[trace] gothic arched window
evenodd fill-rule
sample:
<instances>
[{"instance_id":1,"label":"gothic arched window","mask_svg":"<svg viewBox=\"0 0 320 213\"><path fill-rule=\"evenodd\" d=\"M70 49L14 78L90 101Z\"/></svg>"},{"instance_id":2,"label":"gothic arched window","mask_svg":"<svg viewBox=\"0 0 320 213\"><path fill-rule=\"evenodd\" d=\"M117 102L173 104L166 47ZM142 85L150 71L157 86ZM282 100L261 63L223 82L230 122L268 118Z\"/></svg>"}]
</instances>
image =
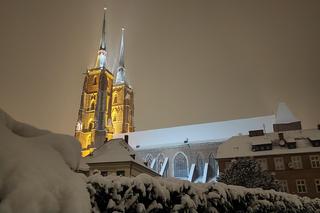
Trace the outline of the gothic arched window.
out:
<instances>
[{"instance_id":1,"label":"gothic arched window","mask_svg":"<svg viewBox=\"0 0 320 213\"><path fill-rule=\"evenodd\" d=\"M97 83L97 78L98 77L94 76L93 81L93 85L96 85Z\"/></svg>"},{"instance_id":2,"label":"gothic arched window","mask_svg":"<svg viewBox=\"0 0 320 213\"><path fill-rule=\"evenodd\" d=\"M94 122L92 120L89 124L88 130L89 128L90 132L94 127Z\"/></svg>"},{"instance_id":3,"label":"gothic arched window","mask_svg":"<svg viewBox=\"0 0 320 213\"><path fill-rule=\"evenodd\" d=\"M196 165L198 173L199 176L203 176L204 168L204 161L201 155L199 154L198 153Z\"/></svg>"},{"instance_id":4,"label":"gothic arched window","mask_svg":"<svg viewBox=\"0 0 320 213\"><path fill-rule=\"evenodd\" d=\"M115 103L116 105L117 101L117 94L115 94L114 97L113 103Z\"/></svg>"},{"instance_id":5,"label":"gothic arched window","mask_svg":"<svg viewBox=\"0 0 320 213\"><path fill-rule=\"evenodd\" d=\"M214 157L215 156L211 153L209 156L209 165L208 163L209 171L208 170L210 177L214 177L217 176L218 168L218 164Z\"/></svg>"},{"instance_id":6,"label":"gothic arched window","mask_svg":"<svg viewBox=\"0 0 320 213\"><path fill-rule=\"evenodd\" d=\"M90 110L94 110L95 108L95 102L93 100L90 105Z\"/></svg>"},{"instance_id":7,"label":"gothic arched window","mask_svg":"<svg viewBox=\"0 0 320 213\"><path fill-rule=\"evenodd\" d=\"M188 167L187 158L184 153L179 152L174 158L173 163L174 173L174 177L185 178L189 177L188 176Z\"/></svg>"},{"instance_id":8,"label":"gothic arched window","mask_svg":"<svg viewBox=\"0 0 320 213\"><path fill-rule=\"evenodd\" d=\"M162 153L158 155L156 163L156 170L159 174L160 172L162 167L165 159L163 154Z\"/></svg>"},{"instance_id":9,"label":"gothic arched window","mask_svg":"<svg viewBox=\"0 0 320 213\"><path fill-rule=\"evenodd\" d=\"M149 154L145 157L145 161L148 167L150 167L152 162L153 158L151 154Z\"/></svg>"}]
</instances>

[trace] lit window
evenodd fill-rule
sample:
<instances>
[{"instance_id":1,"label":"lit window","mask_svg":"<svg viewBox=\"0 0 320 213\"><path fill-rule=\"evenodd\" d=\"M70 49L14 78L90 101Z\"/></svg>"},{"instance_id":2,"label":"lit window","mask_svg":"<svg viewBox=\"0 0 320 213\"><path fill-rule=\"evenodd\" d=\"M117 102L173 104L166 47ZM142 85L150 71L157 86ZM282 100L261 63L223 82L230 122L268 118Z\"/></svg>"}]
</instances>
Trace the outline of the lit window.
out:
<instances>
[{"instance_id":1,"label":"lit window","mask_svg":"<svg viewBox=\"0 0 320 213\"><path fill-rule=\"evenodd\" d=\"M215 156L211 153L209 156L209 161L208 165L210 176L213 177L217 176L218 170L218 164L214 157Z\"/></svg>"},{"instance_id":2,"label":"lit window","mask_svg":"<svg viewBox=\"0 0 320 213\"><path fill-rule=\"evenodd\" d=\"M320 168L320 156L318 155L310 155L310 160L312 169L313 168Z\"/></svg>"},{"instance_id":3,"label":"lit window","mask_svg":"<svg viewBox=\"0 0 320 213\"><path fill-rule=\"evenodd\" d=\"M320 179L315 179L315 184L316 192L319 193L320 193Z\"/></svg>"},{"instance_id":4,"label":"lit window","mask_svg":"<svg viewBox=\"0 0 320 213\"><path fill-rule=\"evenodd\" d=\"M90 110L94 110L95 108L95 104L96 103L92 102L91 101Z\"/></svg>"},{"instance_id":5,"label":"lit window","mask_svg":"<svg viewBox=\"0 0 320 213\"><path fill-rule=\"evenodd\" d=\"M203 158L199 155L198 155L196 163L196 167L198 174L200 177L203 176L204 168L204 162Z\"/></svg>"},{"instance_id":6,"label":"lit window","mask_svg":"<svg viewBox=\"0 0 320 213\"><path fill-rule=\"evenodd\" d=\"M94 127L94 122L92 120L89 124L89 130L92 130Z\"/></svg>"},{"instance_id":7,"label":"lit window","mask_svg":"<svg viewBox=\"0 0 320 213\"><path fill-rule=\"evenodd\" d=\"M291 161L293 170L294 169L301 169L303 168L302 163L302 161L301 156L291 156Z\"/></svg>"},{"instance_id":8,"label":"lit window","mask_svg":"<svg viewBox=\"0 0 320 213\"><path fill-rule=\"evenodd\" d=\"M188 176L188 167L187 160L186 156L182 153L179 153L175 156L174 161L174 177L187 178Z\"/></svg>"},{"instance_id":9,"label":"lit window","mask_svg":"<svg viewBox=\"0 0 320 213\"><path fill-rule=\"evenodd\" d=\"M165 159L163 154L159 154L157 158L156 165L156 170L159 174L160 172L162 167Z\"/></svg>"},{"instance_id":10,"label":"lit window","mask_svg":"<svg viewBox=\"0 0 320 213\"><path fill-rule=\"evenodd\" d=\"M97 78L98 77L94 76L93 81L93 85L96 85L97 83Z\"/></svg>"},{"instance_id":11,"label":"lit window","mask_svg":"<svg viewBox=\"0 0 320 213\"><path fill-rule=\"evenodd\" d=\"M117 95L115 95L114 98L113 103L117 103Z\"/></svg>"},{"instance_id":12,"label":"lit window","mask_svg":"<svg viewBox=\"0 0 320 213\"><path fill-rule=\"evenodd\" d=\"M260 158L256 159L257 162L260 166L262 170L268 170L268 163L266 158Z\"/></svg>"},{"instance_id":13,"label":"lit window","mask_svg":"<svg viewBox=\"0 0 320 213\"><path fill-rule=\"evenodd\" d=\"M278 184L279 182L280 187L280 191L283 192L289 192L288 188L288 184L287 180L277 180Z\"/></svg>"},{"instance_id":14,"label":"lit window","mask_svg":"<svg viewBox=\"0 0 320 213\"><path fill-rule=\"evenodd\" d=\"M148 154L145 159L145 161L148 167L150 167L152 162L153 158L151 154Z\"/></svg>"},{"instance_id":15,"label":"lit window","mask_svg":"<svg viewBox=\"0 0 320 213\"><path fill-rule=\"evenodd\" d=\"M299 193L305 193L307 192L307 188L305 179L298 179L297 181L296 179L296 184L298 194Z\"/></svg>"},{"instance_id":16,"label":"lit window","mask_svg":"<svg viewBox=\"0 0 320 213\"><path fill-rule=\"evenodd\" d=\"M275 170L284 170L285 168L284 161L283 157L275 157L274 160Z\"/></svg>"}]
</instances>

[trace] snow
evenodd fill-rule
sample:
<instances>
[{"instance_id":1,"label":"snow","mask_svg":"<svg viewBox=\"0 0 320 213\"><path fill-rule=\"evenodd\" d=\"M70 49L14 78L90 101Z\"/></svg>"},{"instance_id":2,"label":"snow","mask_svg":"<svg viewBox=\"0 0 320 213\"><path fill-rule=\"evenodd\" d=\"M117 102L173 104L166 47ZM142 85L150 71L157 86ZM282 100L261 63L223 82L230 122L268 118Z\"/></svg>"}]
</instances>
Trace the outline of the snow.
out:
<instances>
[{"instance_id":1,"label":"snow","mask_svg":"<svg viewBox=\"0 0 320 213\"><path fill-rule=\"evenodd\" d=\"M242 134L247 134L249 130L260 128L261 129L265 128L266 132L273 132L273 125L275 121L275 115L271 115L269 116L265 116L250 118L217 122L199 124L159 129L142 131L138 131L130 133L126 133L129 137L129 143L133 149L138 149L140 150L154 148L161 148L165 145L166 147L184 145L184 142L187 138L188 144L205 143L212 142L212 143L225 141L225 140L230 138L230 137ZM123 138L125 134L121 134L113 136L116 138Z\"/></svg>"},{"instance_id":2,"label":"snow","mask_svg":"<svg viewBox=\"0 0 320 213\"><path fill-rule=\"evenodd\" d=\"M290 123L297 122L298 121L290 110L287 106L286 103L282 102L278 104L278 106L276 116L276 123L279 124Z\"/></svg>"},{"instance_id":3,"label":"snow","mask_svg":"<svg viewBox=\"0 0 320 213\"><path fill-rule=\"evenodd\" d=\"M76 169L79 163L80 155L80 143L70 136L55 134L45 130L41 130L20 122L14 120L0 108L0 130L1 136L0 143L2 152L0 156L0 212L5 213L22 212L26 213L55 212L67 213L76 212L82 213L90 211L89 195L86 189L86 178L74 172L69 168Z\"/></svg>"},{"instance_id":4,"label":"snow","mask_svg":"<svg viewBox=\"0 0 320 213\"><path fill-rule=\"evenodd\" d=\"M320 199L313 199L271 190L263 190L259 188L250 189L239 186L228 185L221 183L217 183L197 184L174 179L156 178L143 174L131 178L125 177L109 176L103 177L98 173L88 178L88 183L93 209L97 212L114 212L120 210L124 212L139 212L143 213L150 212L175 212L286 212L307 213L316 212L320 207Z\"/></svg>"},{"instance_id":5,"label":"snow","mask_svg":"<svg viewBox=\"0 0 320 213\"><path fill-rule=\"evenodd\" d=\"M227 158L244 157L253 156L276 155L284 154L305 153L320 152L320 147L313 147L307 138L320 138L320 130L316 129L309 129L305 130L299 130L287 131L283 132L284 134L284 138L289 141L296 141L297 148L293 149L289 149L286 147L281 147L277 145L273 144L272 150L258 151L253 152L251 149L251 145L257 143L261 144L265 143L266 144L272 141L279 139L278 133L268 133L264 136L250 137L248 135L240 136L236 136L231 138L225 142L220 145L217 152L217 158Z\"/></svg>"}]
</instances>

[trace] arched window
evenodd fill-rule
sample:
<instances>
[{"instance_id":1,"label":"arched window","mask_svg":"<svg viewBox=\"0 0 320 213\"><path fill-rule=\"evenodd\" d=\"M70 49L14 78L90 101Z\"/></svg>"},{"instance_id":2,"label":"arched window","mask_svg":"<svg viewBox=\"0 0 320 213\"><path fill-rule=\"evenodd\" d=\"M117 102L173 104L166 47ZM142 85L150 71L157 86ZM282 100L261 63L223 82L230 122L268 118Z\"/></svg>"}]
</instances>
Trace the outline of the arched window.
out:
<instances>
[{"instance_id":1,"label":"arched window","mask_svg":"<svg viewBox=\"0 0 320 213\"><path fill-rule=\"evenodd\" d=\"M196 166L198 173L199 176L203 176L204 168L204 162L203 157L199 154L198 153L197 159Z\"/></svg>"},{"instance_id":2,"label":"arched window","mask_svg":"<svg viewBox=\"0 0 320 213\"><path fill-rule=\"evenodd\" d=\"M209 176L213 178L213 177L217 176L218 168L218 164L214 157L213 153L212 152L209 156L209 158L208 162L209 162L208 166L209 168L208 167L209 171L208 169Z\"/></svg>"},{"instance_id":3,"label":"arched window","mask_svg":"<svg viewBox=\"0 0 320 213\"><path fill-rule=\"evenodd\" d=\"M94 122L92 120L89 124L88 130L89 128L90 132L94 127Z\"/></svg>"},{"instance_id":4,"label":"arched window","mask_svg":"<svg viewBox=\"0 0 320 213\"><path fill-rule=\"evenodd\" d=\"M90 110L95 110L95 102L93 100L90 105Z\"/></svg>"},{"instance_id":5,"label":"arched window","mask_svg":"<svg viewBox=\"0 0 320 213\"><path fill-rule=\"evenodd\" d=\"M113 103L116 104L117 102L117 94L115 94L114 97Z\"/></svg>"},{"instance_id":6,"label":"arched window","mask_svg":"<svg viewBox=\"0 0 320 213\"><path fill-rule=\"evenodd\" d=\"M153 158L151 154L149 154L145 157L145 161L148 167L150 167L152 162Z\"/></svg>"},{"instance_id":7,"label":"arched window","mask_svg":"<svg viewBox=\"0 0 320 213\"><path fill-rule=\"evenodd\" d=\"M180 152L174 157L173 164L175 165L173 166L174 170L174 177L185 178L189 177L188 176L188 165L186 155Z\"/></svg>"},{"instance_id":8,"label":"arched window","mask_svg":"<svg viewBox=\"0 0 320 213\"><path fill-rule=\"evenodd\" d=\"M97 83L97 78L98 77L94 76L93 81L93 85L96 85Z\"/></svg>"},{"instance_id":9,"label":"arched window","mask_svg":"<svg viewBox=\"0 0 320 213\"><path fill-rule=\"evenodd\" d=\"M162 153L158 155L156 163L156 172L160 173L161 169L165 159L163 154Z\"/></svg>"}]
</instances>

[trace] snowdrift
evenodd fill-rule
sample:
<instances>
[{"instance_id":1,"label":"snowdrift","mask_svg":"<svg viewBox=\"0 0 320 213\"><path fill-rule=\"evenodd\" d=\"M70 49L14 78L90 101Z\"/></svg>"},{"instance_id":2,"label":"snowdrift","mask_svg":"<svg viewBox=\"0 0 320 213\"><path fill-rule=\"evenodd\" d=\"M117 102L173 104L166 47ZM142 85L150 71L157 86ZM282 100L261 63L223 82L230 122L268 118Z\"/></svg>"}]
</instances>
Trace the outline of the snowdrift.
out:
<instances>
[{"instance_id":1,"label":"snowdrift","mask_svg":"<svg viewBox=\"0 0 320 213\"><path fill-rule=\"evenodd\" d=\"M140 213L149 212L210 212L214 213L241 212L275 212L282 213L286 212L297 213L309 213L320 212L320 199L312 199L275 191L273 190L251 189L238 186L227 185L220 183L197 184L173 179L168 179L154 178L144 174L132 178L112 176L102 177L98 172L88 178L88 189L90 193L92 207L94 212L136 212Z\"/></svg>"},{"instance_id":2,"label":"snowdrift","mask_svg":"<svg viewBox=\"0 0 320 213\"><path fill-rule=\"evenodd\" d=\"M1 148L0 163L0 213L7 213L22 212L27 213L54 212L68 213L74 212L81 213L90 212L90 208L89 195L86 189L85 178L71 170L78 167L80 156L80 148L79 143L74 138L70 136L52 133L48 131L35 128L29 125L14 120L0 108L0 144Z\"/></svg>"}]
</instances>

